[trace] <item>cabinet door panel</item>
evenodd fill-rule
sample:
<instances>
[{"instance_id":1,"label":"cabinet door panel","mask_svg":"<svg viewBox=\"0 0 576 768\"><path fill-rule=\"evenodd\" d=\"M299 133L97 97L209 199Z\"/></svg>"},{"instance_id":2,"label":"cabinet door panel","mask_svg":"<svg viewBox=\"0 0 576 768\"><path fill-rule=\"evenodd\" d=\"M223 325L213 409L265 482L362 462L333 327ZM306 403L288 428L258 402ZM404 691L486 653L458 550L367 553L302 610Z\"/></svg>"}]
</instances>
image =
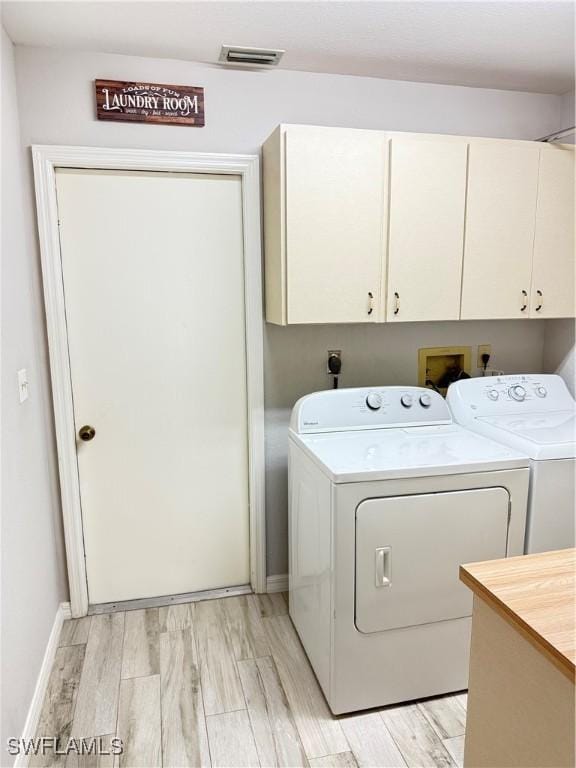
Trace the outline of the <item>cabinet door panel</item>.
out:
<instances>
[{"instance_id":1,"label":"cabinet door panel","mask_svg":"<svg viewBox=\"0 0 576 768\"><path fill-rule=\"evenodd\" d=\"M574 185L575 181L574 160L574 151L566 147L547 145L541 147L533 268L531 317L572 317L575 313L574 283L575 279L574 224Z\"/></svg>"},{"instance_id":2,"label":"cabinet door panel","mask_svg":"<svg viewBox=\"0 0 576 768\"><path fill-rule=\"evenodd\" d=\"M390 155L390 201L389 226L387 320L409 321L424 320L455 320L459 318L460 304L466 190L467 142L452 142L392 139Z\"/></svg>"},{"instance_id":3,"label":"cabinet door panel","mask_svg":"<svg viewBox=\"0 0 576 768\"><path fill-rule=\"evenodd\" d=\"M385 207L385 135L376 132L342 129L299 127L286 132L286 195L287 323L371 322L380 319L382 273L384 257L383 238Z\"/></svg>"},{"instance_id":4,"label":"cabinet door panel","mask_svg":"<svg viewBox=\"0 0 576 768\"><path fill-rule=\"evenodd\" d=\"M469 149L469 162L461 313L461 319L515 318L529 315L529 297L534 237L539 147L508 142L484 143L471 141Z\"/></svg>"}]
</instances>

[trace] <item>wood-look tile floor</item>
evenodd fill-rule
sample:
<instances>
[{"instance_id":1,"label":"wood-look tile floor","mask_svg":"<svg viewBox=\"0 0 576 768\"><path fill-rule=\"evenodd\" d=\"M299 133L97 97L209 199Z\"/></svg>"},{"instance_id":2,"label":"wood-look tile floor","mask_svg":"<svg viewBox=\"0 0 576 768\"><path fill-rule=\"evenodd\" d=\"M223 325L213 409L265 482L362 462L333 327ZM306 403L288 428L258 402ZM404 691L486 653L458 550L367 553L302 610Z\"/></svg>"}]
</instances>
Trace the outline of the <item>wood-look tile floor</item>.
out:
<instances>
[{"instance_id":1,"label":"wood-look tile floor","mask_svg":"<svg viewBox=\"0 0 576 768\"><path fill-rule=\"evenodd\" d=\"M233 768L237 766L386 767L462 766L467 694L454 695L347 716L332 717L287 614L287 595L281 594L233 597L160 608L97 615L65 622L39 722L38 736L59 737L64 744L72 737L101 737L105 745L115 736L123 740L124 751L118 758L51 754L32 758L30 765L77 767L104 766L123 768L206 766Z\"/></svg>"}]
</instances>

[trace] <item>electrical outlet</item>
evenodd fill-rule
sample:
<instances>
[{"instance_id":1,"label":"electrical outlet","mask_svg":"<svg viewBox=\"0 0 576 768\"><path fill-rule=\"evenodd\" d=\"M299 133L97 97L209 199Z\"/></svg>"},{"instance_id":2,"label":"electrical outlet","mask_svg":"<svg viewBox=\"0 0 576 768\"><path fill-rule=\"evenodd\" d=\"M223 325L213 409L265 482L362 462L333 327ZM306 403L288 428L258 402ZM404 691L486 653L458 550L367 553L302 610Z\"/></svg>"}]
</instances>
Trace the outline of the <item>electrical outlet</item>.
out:
<instances>
[{"instance_id":1,"label":"electrical outlet","mask_svg":"<svg viewBox=\"0 0 576 768\"><path fill-rule=\"evenodd\" d=\"M342 354L341 350L328 350L327 355L327 360L334 356L340 359L341 362L342 358ZM326 371L328 374L332 374L332 372L329 367L327 362L327 366Z\"/></svg>"},{"instance_id":2,"label":"electrical outlet","mask_svg":"<svg viewBox=\"0 0 576 768\"><path fill-rule=\"evenodd\" d=\"M484 369L484 364L482 360L482 355L486 354L490 355L490 362L492 362L491 353L491 344L486 344L484 345L478 345L477 352L477 367L480 369Z\"/></svg>"}]
</instances>

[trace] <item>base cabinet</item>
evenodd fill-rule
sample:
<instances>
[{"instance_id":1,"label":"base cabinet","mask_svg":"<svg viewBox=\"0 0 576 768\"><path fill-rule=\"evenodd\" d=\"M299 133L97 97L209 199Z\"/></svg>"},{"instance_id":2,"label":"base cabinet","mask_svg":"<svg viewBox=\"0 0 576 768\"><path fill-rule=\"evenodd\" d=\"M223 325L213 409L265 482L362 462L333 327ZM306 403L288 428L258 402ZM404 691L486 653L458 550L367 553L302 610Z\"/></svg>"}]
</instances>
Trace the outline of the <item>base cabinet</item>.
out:
<instances>
[{"instance_id":1,"label":"base cabinet","mask_svg":"<svg viewBox=\"0 0 576 768\"><path fill-rule=\"evenodd\" d=\"M464 757L464 768L572 768L575 763L575 728L574 683L540 652L494 608L475 595L473 612L469 686Z\"/></svg>"}]
</instances>

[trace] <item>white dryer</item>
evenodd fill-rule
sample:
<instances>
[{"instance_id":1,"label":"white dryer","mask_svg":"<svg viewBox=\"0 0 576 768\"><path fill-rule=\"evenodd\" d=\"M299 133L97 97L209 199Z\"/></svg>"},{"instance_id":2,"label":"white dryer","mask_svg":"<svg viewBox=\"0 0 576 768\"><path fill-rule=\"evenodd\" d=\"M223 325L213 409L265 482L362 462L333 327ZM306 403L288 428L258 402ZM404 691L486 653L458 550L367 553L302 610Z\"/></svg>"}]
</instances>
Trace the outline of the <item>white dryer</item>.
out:
<instances>
[{"instance_id":1,"label":"white dryer","mask_svg":"<svg viewBox=\"0 0 576 768\"><path fill-rule=\"evenodd\" d=\"M520 452L490 441L453 423L447 404L439 394L417 387L381 387L324 391L303 397L293 408L289 436L290 615L333 713L337 714L461 690L467 687L472 596L459 581L459 564L522 554L529 478L528 461Z\"/></svg>"},{"instance_id":2,"label":"white dryer","mask_svg":"<svg viewBox=\"0 0 576 768\"><path fill-rule=\"evenodd\" d=\"M451 385L448 391L447 399L455 420L466 427L520 451L531 458L531 474L525 548L526 554L575 547L576 409L576 404L561 376L548 374L527 374L463 380Z\"/></svg>"}]
</instances>

